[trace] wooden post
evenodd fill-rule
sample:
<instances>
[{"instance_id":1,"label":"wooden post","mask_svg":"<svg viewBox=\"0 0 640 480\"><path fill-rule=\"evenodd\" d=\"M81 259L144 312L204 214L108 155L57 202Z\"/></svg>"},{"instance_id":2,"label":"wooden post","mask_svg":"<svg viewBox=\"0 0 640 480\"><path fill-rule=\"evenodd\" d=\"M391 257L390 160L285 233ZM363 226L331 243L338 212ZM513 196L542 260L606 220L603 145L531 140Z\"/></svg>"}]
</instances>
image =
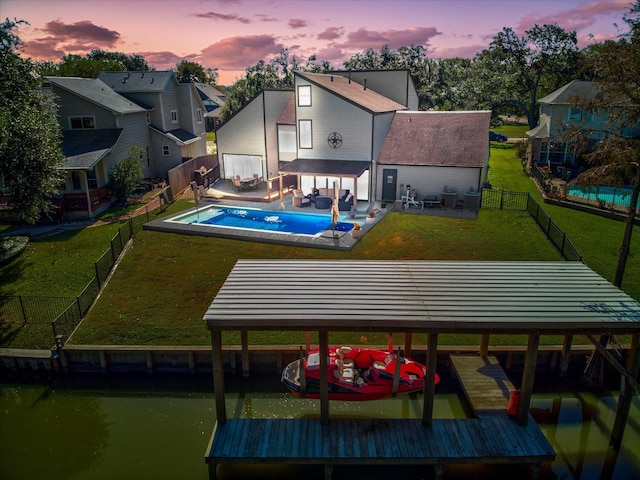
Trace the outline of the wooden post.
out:
<instances>
[{"instance_id":1,"label":"wooden post","mask_svg":"<svg viewBox=\"0 0 640 480\"><path fill-rule=\"evenodd\" d=\"M306 377L304 363L304 359L305 353L301 346L300 349L300 357L299 372L300 370L299 377L300 389L301 397L306 397Z\"/></svg>"},{"instance_id":2,"label":"wooden post","mask_svg":"<svg viewBox=\"0 0 640 480\"><path fill-rule=\"evenodd\" d=\"M248 331L244 330L241 330L241 351L242 349L241 357L242 371L242 375L246 378L250 376L249 352L248 343Z\"/></svg>"},{"instance_id":3,"label":"wooden post","mask_svg":"<svg viewBox=\"0 0 640 480\"><path fill-rule=\"evenodd\" d=\"M422 422L424 426L431 427L432 422L435 392L435 379L437 360L437 355L438 333L429 333L428 338L427 367L427 372L424 385L424 395L423 418Z\"/></svg>"},{"instance_id":4,"label":"wooden post","mask_svg":"<svg viewBox=\"0 0 640 480\"><path fill-rule=\"evenodd\" d=\"M221 331L216 329L211 329L212 355L213 379L216 408L216 416L218 424L221 426L226 424L226 411L224 385L224 374L222 350L222 338Z\"/></svg>"},{"instance_id":5,"label":"wooden post","mask_svg":"<svg viewBox=\"0 0 640 480\"><path fill-rule=\"evenodd\" d=\"M516 420L518 424L523 426L528 424L529 409L532 393L535 374L540 336L539 333L531 333L528 338L528 342L521 385L519 404Z\"/></svg>"},{"instance_id":6,"label":"wooden post","mask_svg":"<svg viewBox=\"0 0 640 480\"><path fill-rule=\"evenodd\" d=\"M321 410L320 415L321 425L328 425L329 421L329 411L328 388L328 332L322 329L319 333L319 344L320 366L320 406Z\"/></svg>"},{"instance_id":7,"label":"wooden post","mask_svg":"<svg viewBox=\"0 0 640 480\"><path fill-rule=\"evenodd\" d=\"M404 357L408 359L410 359L412 355L412 333L405 333L404 353Z\"/></svg>"},{"instance_id":8,"label":"wooden post","mask_svg":"<svg viewBox=\"0 0 640 480\"><path fill-rule=\"evenodd\" d=\"M284 197L283 188L283 176L279 174L279 191L280 205L280 209L285 209Z\"/></svg>"},{"instance_id":9,"label":"wooden post","mask_svg":"<svg viewBox=\"0 0 640 480\"><path fill-rule=\"evenodd\" d=\"M486 358L488 354L489 336L489 334L482 334L481 337L480 349L479 353L482 358Z\"/></svg>"},{"instance_id":10,"label":"wooden post","mask_svg":"<svg viewBox=\"0 0 640 480\"><path fill-rule=\"evenodd\" d=\"M400 372L401 368L400 355L400 348L398 347L396 358L396 361L392 386L392 397L396 397L399 388Z\"/></svg>"},{"instance_id":11,"label":"wooden post","mask_svg":"<svg viewBox=\"0 0 640 480\"><path fill-rule=\"evenodd\" d=\"M563 340L562 353L562 357L559 374L562 377L566 376L569 367L571 352L573 337L573 335L565 335Z\"/></svg>"},{"instance_id":12,"label":"wooden post","mask_svg":"<svg viewBox=\"0 0 640 480\"><path fill-rule=\"evenodd\" d=\"M615 418L610 440L610 443L614 450L619 450L627 422L628 416L634 393L634 389L629 380L623 376L622 381L622 385ZM640 373L640 345L639 339L640 337L637 333L632 336L632 341L627 364L627 368L630 374L637 380Z\"/></svg>"}]
</instances>

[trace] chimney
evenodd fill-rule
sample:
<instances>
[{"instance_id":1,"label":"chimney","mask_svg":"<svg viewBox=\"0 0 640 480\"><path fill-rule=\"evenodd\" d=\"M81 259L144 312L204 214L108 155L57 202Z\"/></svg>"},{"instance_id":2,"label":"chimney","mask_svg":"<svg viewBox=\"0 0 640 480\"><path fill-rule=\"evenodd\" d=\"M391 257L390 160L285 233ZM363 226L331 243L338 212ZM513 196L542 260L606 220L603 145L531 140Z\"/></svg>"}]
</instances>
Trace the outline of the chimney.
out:
<instances>
[{"instance_id":1,"label":"chimney","mask_svg":"<svg viewBox=\"0 0 640 480\"><path fill-rule=\"evenodd\" d=\"M350 85L351 81L351 70L349 70L348 75L348 82Z\"/></svg>"},{"instance_id":2,"label":"chimney","mask_svg":"<svg viewBox=\"0 0 640 480\"><path fill-rule=\"evenodd\" d=\"M365 77L364 82L364 89L366 92L367 88L367 80Z\"/></svg>"},{"instance_id":3,"label":"chimney","mask_svg":"<svg viewBox=\"0 0 640 480\"><path fill-rule=\"evenodd\" d=\"M330 76L330 81L333 82L334 78L333 76Z\"/></svg>"}]
</instances>

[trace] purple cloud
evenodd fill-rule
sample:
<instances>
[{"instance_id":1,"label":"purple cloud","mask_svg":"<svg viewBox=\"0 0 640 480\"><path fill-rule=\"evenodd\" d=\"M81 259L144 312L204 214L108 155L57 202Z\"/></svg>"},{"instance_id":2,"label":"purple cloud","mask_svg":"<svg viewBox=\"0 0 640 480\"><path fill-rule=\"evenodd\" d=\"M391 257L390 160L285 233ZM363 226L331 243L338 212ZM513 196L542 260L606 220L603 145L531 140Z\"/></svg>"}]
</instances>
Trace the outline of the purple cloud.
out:
<instances>
[{"instance_id":1,"label":"purple cloud","mask_svg":"<svg viewBox=\"0 0 640 480\"><path fill-rule=\"evenodd\" d=\"M200 18L215 20L228 21L236 21L240 23L247 24L251 23L249 19L235 14L223 14L215 12L205 12L207 13L196 14L192 14L192 16Z\"/></svg>"},{"instance_id":2,"label":"purple cloud","mask_svg":"<svg viewBox=\"0 0 640 480\"><path fill-rule=\"evenodd\" d=\"M306 27L308 25L306 21L302 19L290 19L288 22L288 26L293 29L297 29Z\"/></svg>"},{"instance_id":3,"label":"purple cloud","mask_svg":"<svg viewBox=\"0 0 640 480\"><path fill-rule=\"evenodd\" d=\"M222 70L243 70L250 66L255 65L259 60L266 59L278 54L285 46L276 42L274 37L270 35L255 35L247 36L229 37L208 46L202 50L198 61L204 66L208 66Z\"/></svg>"},{"instance_id":4,"label":"purple cloud","mask_svg":"<svg viewBox=\"0 0 640 480\"><path fill-rule=\"evenodd\" d=\"M349 34L346 41L339 46L346 48L361 50L372 48L376 49L385 44L394 49L404 46L415 45L429 45L431 38L441 34L435 27L411 27L405 30L394 30L390 29L378 31L372 31L362 28Z\"/></svg>"},{"instance_id":5,"label":"purple cloud","mask_svg":"<svg viewBox=\"0 0 640 480\"><path fill-rule=\"evenodd\" d=\"M321 40L331 41L341 37L344 33L344 27L330 27L319 33L317 37L320 41Z\"/></svg>"},{"instance_id":6,"label":"purple cloud","mask_svg":"<svg viewBox=\"0 0 640 480\"><path fill-rule=\"evenodd\" d=\"M92 43L97 45L112 46L117 43L120 38L120 34L113 30L98 26L87 20L77 22L70 24L66 24L58 20L47 22L44 28L39 30L49 35L58 43L70 41L81 43Z\"/></svg>"}]
</instances>

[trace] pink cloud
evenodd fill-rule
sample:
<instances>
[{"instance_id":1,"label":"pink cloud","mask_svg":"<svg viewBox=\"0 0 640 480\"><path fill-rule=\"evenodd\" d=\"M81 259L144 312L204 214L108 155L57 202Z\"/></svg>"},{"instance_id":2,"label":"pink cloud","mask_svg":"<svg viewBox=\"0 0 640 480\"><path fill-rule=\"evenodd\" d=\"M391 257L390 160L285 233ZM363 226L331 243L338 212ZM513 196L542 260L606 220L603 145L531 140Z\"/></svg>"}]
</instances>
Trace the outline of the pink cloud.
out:
<instances>
[{"instance_id":1,"label":"pink cloud","mask_svg":"<svg viewBox=\"0 0 640 480\"><path fill-rule=\"evenodd\" d=\"M285 46L276 42L274 37L270 35L254 35L248 36L229 37L208 46L204 49L198 57L200 62L203 66L217 68L221 70L243 70L250 66L255 65L258 61L262 59L266 60L271 57L278 54Z\"/></svg>"},{"instance_id":2,"label":"pink cloud","mask_svg":"<svg viewBox=\"0 0 640 480\"><path fill-rule=\"evenodd\" d=\"M302 19L290 19L288 22L288 26L293 29L297 29L306 27L308 25L306 21Z\"/></svg>"},{"instance_id":3,"label":"pink cloud","mask_svg":"<svg viewBox=\"0 0 640 480\"><path fill-rule=\"evenodd\" d=\"M599 17L614 15L621 18L623 14L629 10L630 4L630 0L612 0L608 1L596 1L588 3L582 3L571 9L555 13L552 15L543 15L536 13L531 13L523 17L520 21L516 30L521 33L531 28L536 24L540 25L549 24L557 24L567 31L576 31L585 29L595 24Z\"/></svg>"},{"instance_id":4,"label":"pink cloud","mask_svg":"<svg viewBox=\"0 0 640 480\"><path fill-rule=\"evenodd\" d=\"M334 40L340 37L344 34L344 27L330 27L319 33L317 37L320 40L324 40L329 41Z\"/></svg>"},{"instance_id":5,"label":"pink cloud","mask_svg":"<svg viewBox=\"0 0 640 480\"><path fill-rule=\"evenodd\" d=\"M466 46L437 48L432 50L428 53L429 58L434 58L443 59L460 57L461 58L472 58L479 52L487 48L486 44L478 45L470 45Z\"/></svg>"},{"instance_id":6,"label":"pink cloud","mask_svg":"<svg viewBox=\"0 0 640 480\"><path fill-rule=\"evenodd\" d=\"M153 52L147 51L149 52L138 52L138 54L142 56L148 64L158 70L166 70L175 68L177 64L184 60L191 61L196 61L197 55L186 55L181 56L169 51L159 51Z\"/></svg>"},{"instance_id":7,"label":"pink cloud","mask_svg":"<svg viewBox=\"0 0 640 480\"><path fill-rule=\"evenodd\" d=\"M378 31L372 31L362 28L349 34L347 41L342 44L343 48L355 49L378 48L386 43L391 48L398 48L403 46L416 45L428 45L433 37L442 34L435 27L411 27L404 30L394 30L390 29Z\"/></svg>"}]
</instances>

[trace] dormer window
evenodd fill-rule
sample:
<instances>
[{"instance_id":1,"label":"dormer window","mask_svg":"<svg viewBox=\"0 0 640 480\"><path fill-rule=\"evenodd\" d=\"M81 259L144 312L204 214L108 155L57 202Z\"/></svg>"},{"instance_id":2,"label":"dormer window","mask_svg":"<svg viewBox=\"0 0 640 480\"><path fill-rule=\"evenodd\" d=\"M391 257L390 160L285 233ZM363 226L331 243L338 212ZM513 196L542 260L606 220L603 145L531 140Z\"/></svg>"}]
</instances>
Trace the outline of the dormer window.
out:
<instances>
[{"instance_id":1,"label":"dormer window","mask_svg":"<svg viewBox=\"0 0 640 480\"><path fill-rule=\"evenodd\" d=\"M95 118L92 116L69 116L69 125L71 130L80 129L95 129Z\"/></svg>"}]
</instances>

